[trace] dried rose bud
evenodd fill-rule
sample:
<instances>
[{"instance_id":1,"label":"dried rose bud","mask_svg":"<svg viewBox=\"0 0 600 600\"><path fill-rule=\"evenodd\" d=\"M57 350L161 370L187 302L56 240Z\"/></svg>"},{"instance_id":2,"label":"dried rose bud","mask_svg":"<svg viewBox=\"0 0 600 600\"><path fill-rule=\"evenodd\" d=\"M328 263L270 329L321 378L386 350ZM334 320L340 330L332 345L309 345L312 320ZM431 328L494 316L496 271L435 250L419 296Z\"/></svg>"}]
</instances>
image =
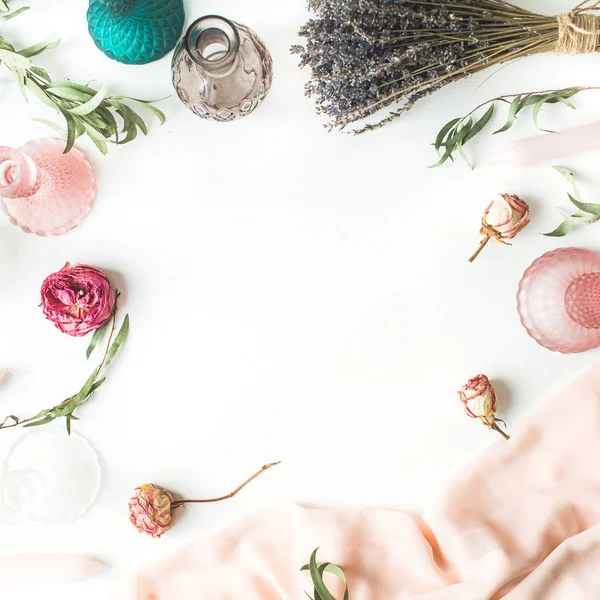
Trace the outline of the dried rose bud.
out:
<instances>
[{"instance_id":1,"label":"dried rose bud","mask_svg":"<svg viewBox=\"0 0 600 600\"><path fill-rule=\"evenodd\" d=\"M487 376L481 374L469 380L467 384L461 388L458 394L468 416L478 419L490 429L496 430L508 440L509 436L497 426L499 421L495 415L497 408L497 399L495 391Z\"/></svg>"},{"instance_id":2,"label":"dried rose bud","mask_svg":"<svg viewBox=\"0 0 600 600\"><path fill-rule=\"evenodd\" d=\"M171 506L173 499L169 492L152 484L147 484L136 488L136 494L129 500L129 517L132 524L137 528L140 533L144 533L154 538L159 538L171 528L172 524Z\"/></svg>"},{"instance_id":3,"label":"dried rose bud","mask_svg":"<svg viewBox=\"0 0 600 600\"><path fill-rule=\"evenodd\" d=\"M131 522L140 533L144 533L158 539L172 527L172 511L188 503L208 503L217 502L231 498L262 473L266 470L281 463L276 462L265 465L240 485L232 492L224 496L207 499L179 500L175 501L169 492L153 484L147 484L136 488L136 492L129 502L129 517Z\"/></svg>"},{"instance_id":4,"label":"dried rose bud","mask_svg":"<svg viewBox=\"0 0 600 600\"><path fill-rule=\"evenodd\" d=\"M106 275L96 268L86 265L71 266L69 262L61 270L48 276L43 283L41 290L43 312L47 319L55 323L56 327L69 335L78 337L83 336L100 327L112 317L114 311L116 296Z\"/></svg>"},{"instance_id":5,"label":"dried rose bud","mask_svg":"<svg viewBox=\"0 0 600 600\"><path fill-rule=\"evenodd\" d=\"M520 231L526 227L529 222L529 206L517 196L508 194L499 194L497 198L493 200L484 212L480 234L484 236L478 249L468 261L473 262L490 239L495 238L499 243L507 244L506 240L514 238Z\"/></svg>"}]
</instances>

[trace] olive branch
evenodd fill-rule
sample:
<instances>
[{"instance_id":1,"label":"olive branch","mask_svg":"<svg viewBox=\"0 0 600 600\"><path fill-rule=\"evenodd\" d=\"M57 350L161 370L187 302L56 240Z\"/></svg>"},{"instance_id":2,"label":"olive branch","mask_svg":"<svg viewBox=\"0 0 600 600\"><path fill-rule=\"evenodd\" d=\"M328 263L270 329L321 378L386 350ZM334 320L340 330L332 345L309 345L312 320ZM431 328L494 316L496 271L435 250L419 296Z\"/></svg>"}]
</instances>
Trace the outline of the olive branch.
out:
<instances>
[{"instance_id":1,"label":"olive branch","mask_svg":"<svg viewBox=\"0 0 600 600\"><path fill-rule=\"evenodd\" d=\"M112 316L104 325L94 331L92 338L86 352L88 360L105 333L110 328L108 339L103 357L99 365L95 368L78 393L49 409L44 409L32 417L21 419L14 415L7 416L0 424L0 429L6 429L19 426L32 427L48 424L58 418L66 418L67 433L71 434L71 421L80 420L74 413L80 406L90 400L94 393L105 381L104 373L113 360L128 335L129 329L129 315L125 316L118 332L115 337L116 325L117 300L115 303ZM119 292L115 289L115 295L118 300Z\"/></svg>"},{"instance_id":2,"label":"olive branch","mask_svg":"<svg viewBox=\"0 0 600 600\"><path fill-rule=\"evenodd\" d=\"M164 113L155 106L153 101L142 100L121 95L108 96L108 84L103 85L99 90L67 80L61 81L53 81L48 72L33 63L32 58L46 51L56 48L61 43L59 38L50 38L32 46L17 51L7 38L0 36L0 63L12 72L24 98L28 102L28 92L61 115L65 121L66 129L50 121L40 119L36 120L50 126L66 138L65 154L73 147L75 139L83 135L87 135L103 155L108 152L108 143L125 144L136 139L139 130L145 135L149 132L145 121L132 107L146 110L158 118L162 125L166 120ZM12 18L25 11L29 7L24 7L1 17L5 19ZM0 12L7 12L9 8L6 0L0 0ZM120 125L115 115L119 117Z\"/></svg>"}]
</instances>

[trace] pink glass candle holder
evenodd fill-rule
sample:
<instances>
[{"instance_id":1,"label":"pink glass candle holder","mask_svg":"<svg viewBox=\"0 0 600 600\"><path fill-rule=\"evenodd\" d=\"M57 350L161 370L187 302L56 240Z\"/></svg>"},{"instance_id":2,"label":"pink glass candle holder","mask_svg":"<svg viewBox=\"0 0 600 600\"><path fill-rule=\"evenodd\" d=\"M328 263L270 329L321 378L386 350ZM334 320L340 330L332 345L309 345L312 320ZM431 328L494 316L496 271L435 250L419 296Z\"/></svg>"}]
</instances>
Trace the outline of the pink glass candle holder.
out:
<instances>
[{"instance_id":1,"label":"pink glass candle holder","mask_svg":"<svg viewBox=\"0 0 600 600\"><path fill-rule=\"evenodd\" d=\"M40 236L60 235L80 224L91 208L95 194L95 178L90 163L80 151L74 148L64 155L65 142L54 139L42 139L30 142L17 149L0 145L0 204L11 222L27 233L33 233Z\"/></svg>"},{"instance_id":2,"label":"pink glass candle holder","mask_svg":"<svg viewBox=\"0 0 600 600\"><path fill-rule=\"evenodd\" d=\"M588 250L572 248L565 248L551 251L536 259L525 272L519 286L517 297L517 306L521 321L529 334L541 345L553 351L564 353L582 352L600 346L600 256Z\"/></svg>"}]
</instances>

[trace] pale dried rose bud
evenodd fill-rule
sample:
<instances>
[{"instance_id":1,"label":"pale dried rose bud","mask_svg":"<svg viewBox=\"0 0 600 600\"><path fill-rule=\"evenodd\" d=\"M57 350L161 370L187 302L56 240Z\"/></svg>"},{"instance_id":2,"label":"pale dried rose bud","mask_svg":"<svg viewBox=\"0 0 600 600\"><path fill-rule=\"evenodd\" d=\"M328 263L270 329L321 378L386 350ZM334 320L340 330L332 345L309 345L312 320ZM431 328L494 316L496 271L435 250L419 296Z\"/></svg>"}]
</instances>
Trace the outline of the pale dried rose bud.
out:
<instances>
[{"instance_id":1,"label":"pale dried rose bud","mask_svg":"<svg viewBox=\"0 0 600 600\"><path fill-rule=\"evenodd\" d=\"M129 517L131 522L137 529L140 533L144 533L154 538L159 538L171 528L172 522L171 506L173 499L169 492L152 484L147 484L136 488L136 493L129 502Z\"/></svg>"},{"instance_id":2,"label":"pale dried rose bud","mask_svg":"<svg viewBox=\"0 0 600 600\"><path fill-rule=\"evenodd\" d=\"M509 194L499 194L490 204L486 209L482 221L482 226L479 233L484 236L477 251L469 260L471 263L477 257L483 248L492 237L502 243L507 244L506 240L512 239L523 229L529 224L529 206L522 200L518 196Z\"/></svg>"},{"instance_id":3,"label":"pale dried rose bud","mask_svg":"<svg viewBox=\"0 0 600 600\"><path fill-rule=\"evenodd\" d=\"M458 394L468 416L472 418L478 419L489 428L497 431L507 439L510 437L498 427L498 420L495 415L497 408L497 399L495 391L490 381L486 375L481 374L469 380L459 391Z\"/></svg>"}]
</instances>

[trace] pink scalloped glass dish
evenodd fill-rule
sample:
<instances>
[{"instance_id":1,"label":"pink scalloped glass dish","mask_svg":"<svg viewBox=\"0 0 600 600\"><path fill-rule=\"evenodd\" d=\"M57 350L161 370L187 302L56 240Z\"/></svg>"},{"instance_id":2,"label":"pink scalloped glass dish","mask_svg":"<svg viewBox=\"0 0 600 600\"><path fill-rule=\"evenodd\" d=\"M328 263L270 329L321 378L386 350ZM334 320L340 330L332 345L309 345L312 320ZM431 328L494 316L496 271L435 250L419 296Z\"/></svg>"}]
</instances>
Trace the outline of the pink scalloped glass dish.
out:
<instances>
[{"instance_id":1,"label":"pink scalloped glass dish","mask_svg":"<svg viewBox=\"0 0 600 600\"><path fill-rule=\"evenodd\" d=\"M0 203L9 220L27 233L33 233L40 236L49 236L60 235L80 224L91 208L95 194L95 178L90 163L80 151L74 148L64 155L65 142L54 139L43 139L30 142L17 149L0 145Z\"/></svg>"},{"instance_id":2,"label":"pink scalloped glass dish","mask_svg":"<svg viewBox=\"0 0 600 600\"><path fill-rule=\"evenodd\" d=\"M521 322L531 337L541 345L553 351L564 353L582 352L600 346L600 256L591 251L574 248L564 248L549 252L536 259L525 272L519 286L517 297L517 306Z\"/></svg>"}]
</instances>

